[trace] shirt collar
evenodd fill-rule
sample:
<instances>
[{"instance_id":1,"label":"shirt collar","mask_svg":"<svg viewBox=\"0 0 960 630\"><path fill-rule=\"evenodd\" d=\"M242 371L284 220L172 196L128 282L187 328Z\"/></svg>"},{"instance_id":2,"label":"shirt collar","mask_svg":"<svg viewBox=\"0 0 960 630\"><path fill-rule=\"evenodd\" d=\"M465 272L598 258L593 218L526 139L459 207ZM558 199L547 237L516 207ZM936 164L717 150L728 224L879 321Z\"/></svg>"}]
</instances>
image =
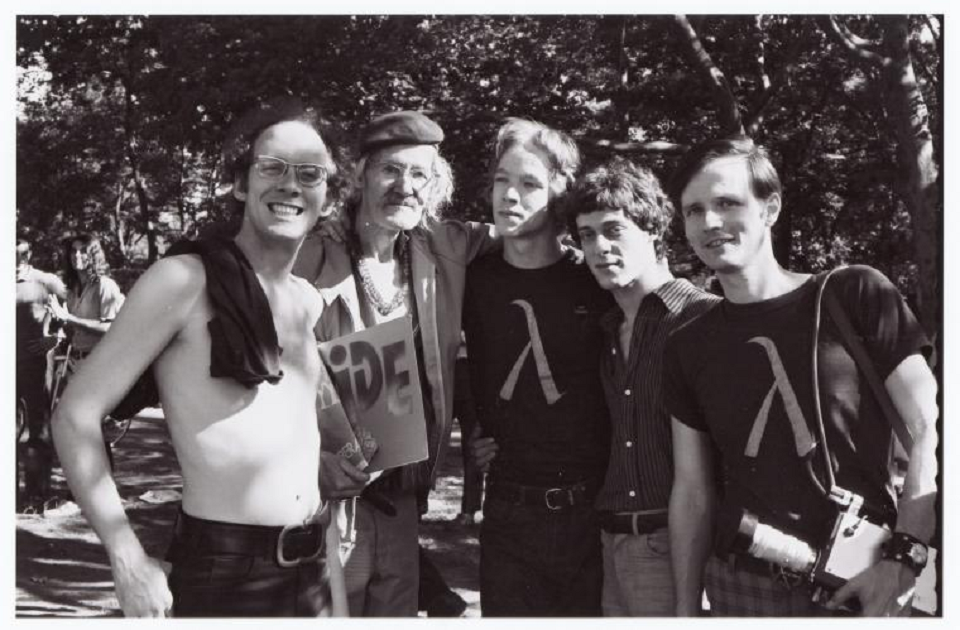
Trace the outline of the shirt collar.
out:
<instances>
[{"instance_id":1,"label":"shirt collar","mask_svg":"<svg viewBox=\"0 0 960 630\"><path fill-rule=\"evenodd\" d=\"M691 295L695 295L700 291L691 283L687 279L675 278L663 284L644 298L644 302L653 299L660 301L667 310L675 315L681 313ZM600 318L600 327L609 333L616 333L624 318L623 313L619 305L615 305Z\"/></svg>"}]
</instances>

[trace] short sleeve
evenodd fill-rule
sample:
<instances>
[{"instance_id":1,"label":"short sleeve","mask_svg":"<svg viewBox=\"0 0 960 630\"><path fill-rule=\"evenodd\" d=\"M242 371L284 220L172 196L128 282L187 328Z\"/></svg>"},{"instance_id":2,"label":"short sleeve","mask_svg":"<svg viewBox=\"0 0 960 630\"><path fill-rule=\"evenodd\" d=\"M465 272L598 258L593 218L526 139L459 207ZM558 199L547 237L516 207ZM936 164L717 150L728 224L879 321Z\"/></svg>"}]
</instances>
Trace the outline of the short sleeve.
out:
<instances>
[{"instance_id":1,"label":"short sleeve","mask_svg":"<svg viewBox=\"0 0 960 630\"><path fill-rule=\"evenodd\" d=\"M124 301L124 296L116 282L110 278L104 276L100 278L99 286L100 288L100 321L111 321L115 319Z\"/></svg>"},{"instance_id":2,"label":"short sleeve","mask_svg":"<svg viewBox=\"0 0 960 630\"><path fill-rule=\"evenodd\" d=\"M664 350L663 377L662 381L663 399L666 408L670 415L691 428L698 431L707 431L707 426L696 397L689 375L689 367L684 365L684 357L690 358L690 354L684 354L683 334L679 334L682 328L669 336Z\"/></svg>"},{"instance_id":3,"label":"short sleeve","mask_svg":"<svg viewBox=\"0 0 960 630\"><path fill-rule=\"evenodd\" d=\"M845 310L862 339L882 379L886 379L903 360L913 354L920 354L929 359L932 346L916 317L899 291L887 277L877 270L867 266L857 265L837 272L836 289Z\"/></svg>"}]
</instances>

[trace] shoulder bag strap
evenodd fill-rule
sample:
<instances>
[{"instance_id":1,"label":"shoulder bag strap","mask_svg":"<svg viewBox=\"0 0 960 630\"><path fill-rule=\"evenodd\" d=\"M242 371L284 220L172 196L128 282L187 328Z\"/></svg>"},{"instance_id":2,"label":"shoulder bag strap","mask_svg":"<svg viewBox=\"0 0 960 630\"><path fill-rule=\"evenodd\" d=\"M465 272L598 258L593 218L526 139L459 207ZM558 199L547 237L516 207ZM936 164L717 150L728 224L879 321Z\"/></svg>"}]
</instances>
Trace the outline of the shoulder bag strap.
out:
<instances>
[{"instance_id":1,"label":"shoulder bag strap","mask_svg":"<svg viewBox=\"0 0 960 630\"><path fill-rule=\"evenodd\" d=\"M892 427L898 439L908 455L912 451L913 439L908 428L893 403L861 340L857 335L847 315L835 295L829 292L824 291L824 297L829 315L837 326L844 344L862 373L874 395L884 416Z\"/></svg>"}]
</instances>

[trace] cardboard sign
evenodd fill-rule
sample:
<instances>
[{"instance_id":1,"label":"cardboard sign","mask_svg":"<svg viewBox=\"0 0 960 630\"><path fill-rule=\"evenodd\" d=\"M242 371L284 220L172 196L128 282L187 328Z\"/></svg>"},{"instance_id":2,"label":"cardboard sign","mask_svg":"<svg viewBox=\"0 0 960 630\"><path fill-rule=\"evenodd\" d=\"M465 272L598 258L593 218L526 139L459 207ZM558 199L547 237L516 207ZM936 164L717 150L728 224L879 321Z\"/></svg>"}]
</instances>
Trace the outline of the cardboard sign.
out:
<instances>
[{"instance_id":1,"label":"cardboard sign","mask_svg":"<svg viewBox=\"0 0 960 630\"><path fill-rule=\"evenodd\" d=\"M410 319L403 317L331 341L318 343L318 347L326 370L319 391L321 442L324 450L338 453L370 473L424 460L428 457L426 428L416 355Z\"/></svg>"}]
</instances>

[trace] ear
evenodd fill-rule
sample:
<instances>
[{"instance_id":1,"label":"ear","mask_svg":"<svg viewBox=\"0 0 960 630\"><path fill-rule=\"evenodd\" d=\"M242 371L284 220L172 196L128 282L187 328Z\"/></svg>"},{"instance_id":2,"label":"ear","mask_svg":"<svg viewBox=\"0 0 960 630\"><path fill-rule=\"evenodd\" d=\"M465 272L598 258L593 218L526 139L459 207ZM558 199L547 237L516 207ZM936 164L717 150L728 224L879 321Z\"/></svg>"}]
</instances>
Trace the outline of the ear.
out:
<instances>
[{"instance_id":1,"label":"ear","mask_svg":"<svg viewBox=\"0 0 960 630\"><path fill-rule=\"evenodd\" d=\"M780 193L772 193L764 202L764 212L766 216L766 223L768 227L772 227L778 219L781 208L782 199Z\"/></svg>"},{"instance_id":2,"label":"ear","mask_svg":"<svg viewBox=\"0 0 960 630\"><path fill-rule=\"evenodd\" d=\"M243 176L237 175L232 188L232 193L234 198L244 203L247 197L246 180Z\"/></svg>"}]
</instances>

